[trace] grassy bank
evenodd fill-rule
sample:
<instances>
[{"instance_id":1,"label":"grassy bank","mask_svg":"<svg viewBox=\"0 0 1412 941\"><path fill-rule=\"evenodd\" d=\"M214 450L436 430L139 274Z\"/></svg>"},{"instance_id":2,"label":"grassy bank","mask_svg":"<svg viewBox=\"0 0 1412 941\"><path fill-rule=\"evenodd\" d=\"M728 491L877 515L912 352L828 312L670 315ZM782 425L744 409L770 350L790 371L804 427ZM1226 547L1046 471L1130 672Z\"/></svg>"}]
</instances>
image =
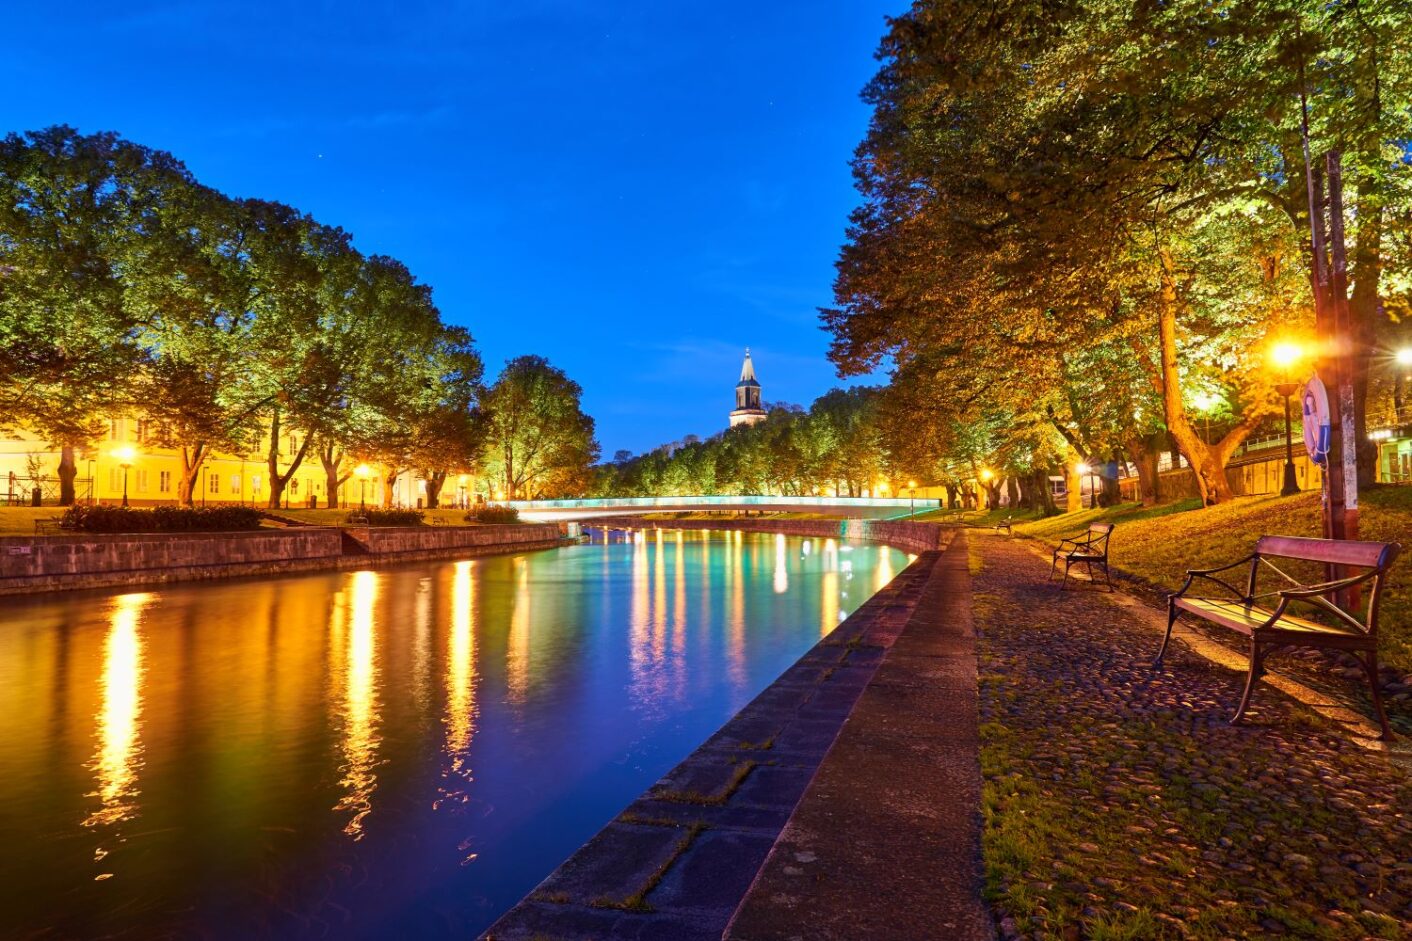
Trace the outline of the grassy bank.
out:
<instances>
[{"instance_id":1,"label":"grassy bank","mask_svg":"<svg viewBox=\"0 0 1412 941\"><path fill-rule=\"evenodd\" d=\"M1187 569L1210 567L1235 560L1249 553L1261 534L1321 536L1319 493L1305 493L1289 498L1274 496L1241 498L1224 505L1203 509L1194 499L1153 507L1129 504L1038 519L1015 515L1015 533L1052 543L1078 533L1093 522L1117 523L1109 553L1115 567L1174 590L1182 585ZM1403 542L1405 553L1396 565L1382 604L1380 657L1404 673L1412 673L1412 487L1383 487L1363 493L1360 503L1360 536L1367 540ZM987 526L1009 514L1004 511L966 514L964 523Z\"/></svg>"}]
</instances>

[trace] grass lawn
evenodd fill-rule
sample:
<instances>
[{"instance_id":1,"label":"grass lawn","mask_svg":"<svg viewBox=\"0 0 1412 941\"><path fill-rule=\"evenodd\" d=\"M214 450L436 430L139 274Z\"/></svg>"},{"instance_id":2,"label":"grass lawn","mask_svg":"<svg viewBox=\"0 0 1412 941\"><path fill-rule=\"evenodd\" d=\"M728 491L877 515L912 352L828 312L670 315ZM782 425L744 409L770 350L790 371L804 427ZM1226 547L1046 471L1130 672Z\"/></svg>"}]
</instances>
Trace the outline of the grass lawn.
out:
<instances>
[{"instance_id":1,"label":"grass lawn","mask_svg":"<svg viewBox=\"0 0 1412 941\"><path fill-rule=\"evenodd\" d=\"M65 511L63 507L0 507L0 536L35 535L34 524L36 520L59 519Z\"/></svg>"},{"instance_id":2,"label":"grass lawn","mask_svg":"<svg viewBox=\"0 0 1412 941\"><path fill-rule=\"evenodd\" d=\"M1092 521L1117 523L1109 549L1115 567L1174 590L1181 586L1187 569L1210 567L1239 559L1250 552L1261 534L1320 536L1320 494L1309 492L1290 497L1267 496L1243 498L1204 510L1196 499L1149 507L1127 504L1038 519L1017 512L1014 533L1051 543L1082 532ZM1380 659L1404 673L1412 673L1412 487L1381 487L1360 495L1360 536L1367 540L1401 542L1405 546L1382 600L1380 623ZM982 514L971 512L962 521L971 525L987 525L1009 514L1005 510Z\"/></svg>"}]
</instances>

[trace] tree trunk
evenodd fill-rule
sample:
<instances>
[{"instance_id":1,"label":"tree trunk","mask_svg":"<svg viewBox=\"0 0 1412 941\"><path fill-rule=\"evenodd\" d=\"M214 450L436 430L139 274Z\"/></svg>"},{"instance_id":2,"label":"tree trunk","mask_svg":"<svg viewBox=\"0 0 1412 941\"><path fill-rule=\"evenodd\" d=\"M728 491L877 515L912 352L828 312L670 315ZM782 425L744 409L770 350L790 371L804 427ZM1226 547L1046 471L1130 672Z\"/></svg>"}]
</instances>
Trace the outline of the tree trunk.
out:
<instances>
[{"instance_id":1,"label":"tree trunk","mask_svg":"<svg viewBox=\"0 0 1412 941\"><path fill-rule=\"evenodd\" d=\"M1082 495L1083 476L1078 473L1077 468L1081 461L1081 456L1070 446L1063 470L1066 493L1066 506L1065 511L1071 513L1083 510Z\"/></svg>"},{"instance_id":2,"label":"tree trunk","mask_svg":"<svg viewBox=\"0 0 1412 941\"><path fill-rule=\"evenodd\" d=\"M206 446L204 442L198 442L189 447L183 444L181 451L181 477L178 483L177 498L179 504L190 507L194 505L195 488L202 465L206 456Z\"/></svg>"},{"instance_id":3,"label":"tree trunk","mask_svg":"<svg viewBox=\"0 0 1412 941\"><path fill-rule=\"evenodd\" d=\"M1384 210L1374 174L1369 169L1381 163L1383 140L1378 128L1381 110L1380 90L1375 74L1369 102L1368 130L1361 143L1359 162L1365 169L1360 175L1356 196L1355 220L1354 283L1349 303L1349 326L1354 349L1348 360L1353 371L1353 380L1357 450L1357 484L1360 490L1375 484L1378 444L1369 440L1366 413L1371 362L1381 310L1380 285L1383 263L1381 252Z\"/></svg>"},{"instance_id":4,"label":"tree trunk","mask_svg":"<svg viewBox=\"0 0 1412 941\"><path fill-rule=\"evenodd\" d=\"M1037 514L1044 517L1054 516L1058 513L1050 483L1048 470L1044 468L1037 468L1033 473L1032 479L1033 507Z\"/></svg>"},{"instance_id":5,"label":"tree trunk","mask_svg":"<svg viewBox=\"0 0 1412 941\"><path fill-rule=\"evenodd\" d=\"M959 499L959 489L957 485L950 483L945 484L947 495L948 510L956 510Z\"/></svg>"},{"instance_id":6,"label":"tree trunk","mask_svg":"<svg viewBox=\"0 0 1412 941\"><path fill-rule=\"evenodd\" d=\"M61 456L57 472L60 483L60 496L59 503L63 506L70 506L74 504L76 497L74 481L77 475L74 446L70 444L63 444L61 448Z\"/></svg>"},{"instance_id":7,"label":"tree trunk","mask_svg":"<svg viewBox=\"0 0 1412 941\"><path fill-rule=\"evenodd\" d=\"M1128 440L1127 449L1138 474L1138 498L1144 506L1151 506L1159 503L1159 482L1158 461L1160 453L1160 435L1153 435L1145 439L1134 437Z\"/></svg>"},{"instance_id":8,"label":"tree trunk","mask_svg":"<svg viewBox=\"0 0 1412 941\"><path fill-rule=\"evenodd\" d=\"M1011 475L1006 478L1005 484L1009 500L1009 505L1012 510L1018 507L1020 503L1020 488L1018 479L1015 475Z\"/></svg>"},{"instance_id":9,"label":"tree trunk","mask_svg":"<svg viewBox=\"0 0 1412 941\"><path fill-rule=\"evenodd\" d=\"M339 469L346 455L339 452L334 444L330 443L321 446L318 452L326 477L327 504L329 508L334 509L339 507L341 486L350 478L350 474L339 474Z\"/></svg>"},{"instance_id":10,"label":"tree trunk","mask_svg":"<svg viewBox=\"0 0 1412 941\"><path fill-rule=\"evenodd\" d=\"M1121 461L1121 455L1115 452L1114 459L1105 465L1102 480L1102 498L1101 502L1103 506L1115 506L1121 502L1121 489L1119 481L1119 468Z\"/></svg>"},{"instance_id":11,"label":"tree trunk","mask_svg":"<svg viewBox=\"0 0 1412 941\"><path fill-rule=\"evenodd\" d=\"M439 471L428 471L425 476L426 490L427 509L436 509L439 505L439 496L447 477L447 473L444 469Z\"/></svg>"},{"instance_id":12,"label":"tree trunk","mask_svg":"<svg viewBox=\"0 0 1412 941\"><path fill-rule=\"evenodd\" d=\"M280 409L276 405L273 410L270 429L271 437L267 457L268 472L270 487L268 506L273 509L279 509L285 488L300 466L309 446L310 436L306 433L284 474L279 473L279 459Z\"/></svg>"},{"instance_id":13,"label":"tree trunk","mask_svg":"<svg viewBox=\"0 0 1412 941\"><path fill-rule=\"evenodd\" d=\"M383 483L383 493L382 506L387 509L393 508L395 499L395 485L401 474L400 469L390 466L384 466Z\"/></svg>"}]
</instances>

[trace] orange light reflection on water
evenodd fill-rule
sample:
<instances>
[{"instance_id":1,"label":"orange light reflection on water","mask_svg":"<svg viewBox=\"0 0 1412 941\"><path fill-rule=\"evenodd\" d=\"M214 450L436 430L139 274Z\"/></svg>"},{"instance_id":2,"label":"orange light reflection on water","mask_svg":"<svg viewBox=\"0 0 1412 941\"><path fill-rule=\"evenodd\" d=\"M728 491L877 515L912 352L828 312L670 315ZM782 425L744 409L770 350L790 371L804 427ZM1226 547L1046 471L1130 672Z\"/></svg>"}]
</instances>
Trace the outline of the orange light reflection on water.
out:
<instances>
[{"instance_id":1,"label":"orange light reflection on water","mask_svg":"<svg viewBox=\"0 0 1412 941\"><path fill-rule=\"evenodd\" d=\"M85 826L110 825L137 815L137 777L141 762L140 724L142 707L142 687L144 676L143 641L139 629L141 612L153 596L148 592L120 595L115 599L104 647L101 709L97 716L98 749L88 767L95 772L99 789L91 795L98 798L100 805L84 822ZM98 858L107 854L100 848Z\"/></svg>"}]
</instances>

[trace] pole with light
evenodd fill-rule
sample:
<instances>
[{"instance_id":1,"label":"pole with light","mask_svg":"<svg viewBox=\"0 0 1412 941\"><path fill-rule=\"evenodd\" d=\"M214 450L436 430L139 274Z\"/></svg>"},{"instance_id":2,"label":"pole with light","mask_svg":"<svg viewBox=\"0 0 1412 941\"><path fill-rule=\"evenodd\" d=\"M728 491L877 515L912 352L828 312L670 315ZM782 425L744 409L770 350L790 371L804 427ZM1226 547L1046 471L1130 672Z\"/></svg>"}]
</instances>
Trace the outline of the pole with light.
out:
<instances>
[{"instance_id":1,"label":"pole with light","mask_svg":"<svg viewBox=\"0 0 1412 941\"><path fill-rule=\"evenodd\" d=\"M1276 391L1283 397L1286 445L1286 459L1284 467L1284 477L1281 495L1290 496L1300 492L1295 466L1293 460L1291 406L1291 398L1299 389L1301 384L1290 379L1291 368L1303 357L1303 350L1293 343L1281 342L1271 348L1271 359L1280 370L1280 382L1276 384Z\"/></svg>"},{"instance_id":2,"label":"pole with light","mask_svg":"<svg viewBox=\"0 0 1412 941\"><path fill-rule=\"evenodd\" d=\"M990 488L989 483L995 476L993 471L988 468L983 468L980 472L979 476L986 496L987 509L995 509Z\"/></svg>"},{"instance_id":3,"label":"pole with light","mask_svg":"<svg viewBox=\"0 0 1412 941\"><path fill-rule=\"evenodd\" d=\"M371 471L368 465L364 463L358 465L354 470L354 474L360 479L360 512L365 513L366 509L366 484Z\"/></svg>"},{"instance_id":4,"label":"pole with light","mask_svg":"<svg viewBox=\"0 0 1412 941\"><path fill-rule=\"evenodd\" d=\"M908 485L910 500L909 518L914 517L915 515L915 493L917 486L916 480L909 480Z\"/></svg>"},{"instance_id":5,"label":"pole with light","mask_svg":"<svg viewBox=\"0 0 1412 941\"><path fill-rule=\"evenodd\" d=\"M1074 467L1080 481L1080 503L1082 507L1082 484L1083 478L1092 474L1093 469L1088 463L1080 463ZM1097 495L1092 480L1090 480L1090 508L1097 507Z\"/></svg>"},{"instance_id":6,"label":"pole with light","mask_svg":"<svg viewBox=\"0 0 1412 941\"><path fill-rule=\"evenodd\" d=\"M128 484L128 473L131 465L136 455L135 449L129 445L114 450L113 455L119 462L123 470L123 489L121 506L125 508L129 507Z\"/></svg>"}]
</instances>

